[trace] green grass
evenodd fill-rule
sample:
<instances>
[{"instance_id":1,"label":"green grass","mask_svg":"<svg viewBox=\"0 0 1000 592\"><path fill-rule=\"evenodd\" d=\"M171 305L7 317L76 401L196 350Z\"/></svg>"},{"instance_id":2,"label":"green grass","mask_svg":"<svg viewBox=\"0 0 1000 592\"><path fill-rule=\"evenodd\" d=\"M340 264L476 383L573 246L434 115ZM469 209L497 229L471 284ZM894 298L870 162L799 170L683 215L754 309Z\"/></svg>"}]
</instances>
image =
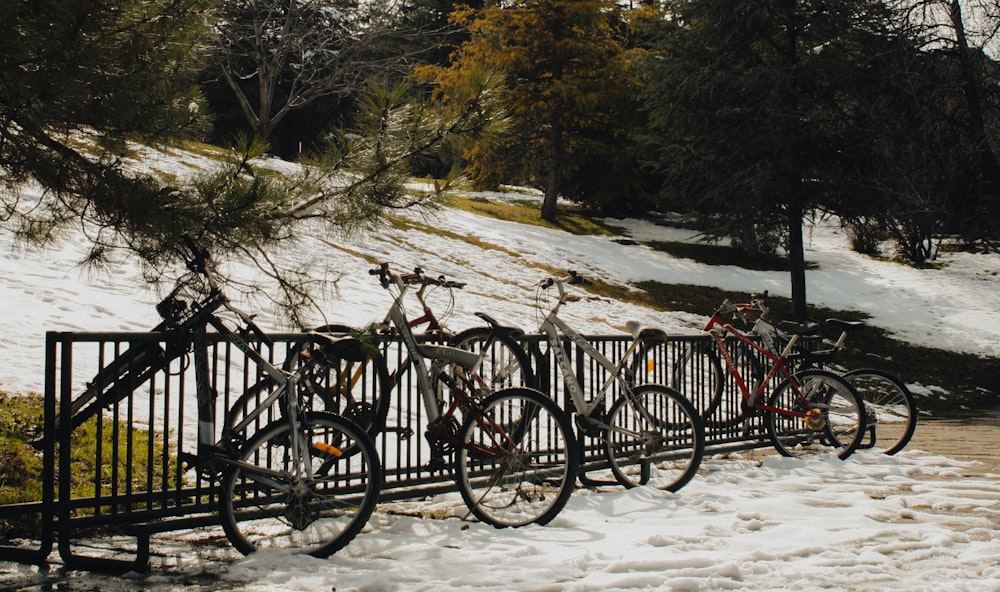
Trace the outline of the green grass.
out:
<instances>
[{"instance_id":1,"label":"green grass","mask_svg":"<svg viewBox=\"0 0 1000 592\"><path fill-rule=\"evenodd\" d=\"M447 199L446 204L454 208L496 219L517 222L565 231L577 235L595 235L608 236L616 234L610 227L584 214L580 209L562 207L555 223L540 220L540 203L529 200L509 200L497 201L457 194L452 194Z\"/></svg>"},{"instance_id":2,"label":"green grass","mask_svg":"<svg viewBox=\"0 0 1000 592\"><path fill-rule=\"evenodd\" d=\"M152 448L152 459L163 459L163 444L161 438L142 429L128 430L126 423L119 423L120 437L117 442L112 440L111 424L105 422L99 443L96 418L74 429L71 445L71 499L93 497L98 490L108 496L114 483L120 492L129 487L132 491L147 491L146 478L150 471L147 459ZM43 397L37 394L11 395L0 391L0 473L0 505L36 502L42 499L42 454L30 444L41 431L43 420ZM20 535L37 535L39 514L27 513L17 519L0 520L0 540ZM164 483L164 469L161 463L152 466L152 484ZM171 456L168 462L166 482L171 484L177 468L177 460ZM97 452L99 444L101 451L100 461ZM130 462L130 471L125 465Z\"/></svg>"},{"instance_id":3,"label":"green grass","mask_svg":"<svg viewBox=\"0 0 1000 592\"><path fill-rule=\"evenodd\" d=\"M733 247L707 243L691 243L668 241L652 241L645 244L654 249L671 255L675 257L686 258L712 265L732 265L748 269L766 271L790 271L790 262L787 257L770 254L764 254L754 258L748 257L742 250ZM815 265L807 262L806 269L816 269Z\"/></svg>"}]
</instances>

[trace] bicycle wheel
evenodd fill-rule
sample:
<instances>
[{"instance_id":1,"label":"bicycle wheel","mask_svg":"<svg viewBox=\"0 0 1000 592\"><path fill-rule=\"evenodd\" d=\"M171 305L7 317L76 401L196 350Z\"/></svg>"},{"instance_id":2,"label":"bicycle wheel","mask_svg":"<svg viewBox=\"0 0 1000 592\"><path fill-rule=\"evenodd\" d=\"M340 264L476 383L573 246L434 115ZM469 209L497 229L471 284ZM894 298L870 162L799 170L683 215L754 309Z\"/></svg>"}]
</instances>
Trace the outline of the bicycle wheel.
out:
<instances>
[{"instance_id":1,"label":"bicycle wheel","mask_svg":"<svg viewBox=\"0 0 1000 592\"><path fill-rule=\"evenodd\" d=\"M859 449L869 449L891 455L901 450L907 445L914 433L917 420L917 410L914 398L904 383L889 373L876 369L859 369L847 372L844 377L857 391L864 401L868 425Z\"/></svg>"},{"instance_id":2,"label":"bicycle wheel","mask_svg":"<svg viewBox=\"0 0 1000 592\"><path fill-rule=\"evenodd\" d=\"M631 367L634 374L634 385L655 384L667 386L679 392L692 402L700 417L708 419L718 408L722 400L723 388L723 374L721 364L712 344L704 341L683 341L671 343L653 343L640 345L635 354Z\"/></svg>"},{"instance_id":3,"label":"bicycle wheel","mask_svg":"<svg viewBox=\"0 0 1000 592\"><path fill-rule=\"evenodd\" d=\"M608 416L606 451L613 474L622 486L631 487L648 484L664 490L677 491L692 479L699 468L704 451L705 436L703 427L694 405L673 389L660 385L643 385L633 389L632 395L619 398L612 406Z\"/></svg>"},{"instance_id":4,"label":"bicycle wheel","mask_svg":"<svg viewBox=\"0 0 1000 592\"><path fill-rule=\"evenodd\" d=\"M795 385L787 380L778 385L769 399L768 404L771 408L764 415L765 424L775 449L784 456L808 458L836 453L839 458L845 459L851 455L861 442L867 422L864 404L856 390L840 376L823 370L804 370L794 375Z\"/></svg>"},{"instance_id":5,"label":"bicycle wheel","mask_svg":"<svg viewBox=\"0 0 1000 592\"><path fill-rule=\"evenodd\" d=\"M312 347L309 351L311 366L299 382L300 395L322 405L319 409L339 415L356 423L374 438L385 428L389 408L392 385L384 357L376 344L356 339L346 344L332 346L320 345ZM330 328L322 327L319 332Z\"/></svg>"},{"instance_id":6,"label":"bicycle wheel","mask_svg":"<svg viewBox=\"0 0 1000 592\"><path fill-rule=\"evenodd\" d=\"M539 392L525 388L512 388L499 391L488 397L474 410L468 410L460 432L461 444L457 447L455 461L457 486L470 511L480 520L498 527L517 527L532 523L545 524L552 520L566 504L575 485L578 463L574 433L568 416L550 399Z\"/></svg>"},{"instance_id":7,"label":"bicycle wheel","mask_svg":"<svg viewBox=\"0 0 1000 592\"><path fill-rule=\"evenodd\" d=\"M245 554L268 548L292 550L324 558L344 547L361 531L375 508L383 481L383 472L372 440L361 428L352 422L328 413L317 412L304 415L294 434L289 422L282 420L273 423L255 434L240 451L238 464L232 464L225 470L220 486L219 513L225 532L234 546ZM294 457L293 439L303 444L299 458Z\"/></svg>"},{"instance_id":8,"label":"bicycle wheel","mask_svg":"<svg viewBox=\"0 0 1000 592\"><path fill-rule=\"evenodd\" d=\"M496 391L505 388L518 387L536 388L536 382L530 358L523 345L509 335L501 334L493 337L490 349L483 357L483 361L477 373ZM452 346L481 354L494 332L490 327L475 327L461 332L451 340Z\"/></svg>"}]
</instances>

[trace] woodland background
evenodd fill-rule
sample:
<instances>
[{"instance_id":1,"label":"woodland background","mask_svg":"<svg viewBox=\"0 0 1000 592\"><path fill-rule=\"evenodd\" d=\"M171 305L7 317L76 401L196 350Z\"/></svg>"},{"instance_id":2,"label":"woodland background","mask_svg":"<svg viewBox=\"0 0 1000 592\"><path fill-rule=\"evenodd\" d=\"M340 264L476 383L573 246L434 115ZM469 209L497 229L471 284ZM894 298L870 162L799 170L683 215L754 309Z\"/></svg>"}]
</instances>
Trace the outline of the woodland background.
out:
<instances>
[{"instance_id":1,"label":"woodland background","mask_svg":"<svg viewBox=\"0 0 1000 592\"><path fill-rule=\"evenodd\" d=\"M567 199L601 215L628 216L677 211L709 240L730 239L749 259L777 251L789 257L794 316L805 315L804 218L835 215L851 234L855 250L874 254L888 236L898 257L917 265L932 265L940 248L995 250L1000 233L1000 132L997 49L1000 8L993 0L558 0L453 2L449 0L0 0L0 200L4 228L37 245L53 242L63 227L84 224L94 242L87 262L101 266L123 251L148 263L151 277L171 260L180 235L190 234L268 267L268 245L297 236L302 219L325 220L331 232L380 223L386 210L427 205L459 179L479 190L514 184L542 189L541 218L558 220L558 199ZM124 164L132 141L159 145L194 141L226 147L216 172L166 179ZM293 179L255 170L252 159L266 153L311 165ZM288 270L272 269L292 310L310 299L304 280ZM435 191L414 195L404 184L414 177L435 178ZM24 197L27 184L45 187L42 200Z\"/></svg>"}]
</instances>

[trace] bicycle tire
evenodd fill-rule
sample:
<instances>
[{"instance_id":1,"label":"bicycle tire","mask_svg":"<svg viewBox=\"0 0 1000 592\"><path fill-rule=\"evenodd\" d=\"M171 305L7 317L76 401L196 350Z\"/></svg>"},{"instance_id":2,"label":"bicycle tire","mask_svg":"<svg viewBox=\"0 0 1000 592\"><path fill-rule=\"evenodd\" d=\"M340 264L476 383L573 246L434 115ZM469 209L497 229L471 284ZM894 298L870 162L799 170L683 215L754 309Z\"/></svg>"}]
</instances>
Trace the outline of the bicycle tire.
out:
<instances>
[{"instance_id":1,"label":"bicycle tire","mask_svg":"<svg viewBox=\"0 0 1000 592\"><path fill-rule=\"evenodd\" d=\"M575 486L579 460L572 425L566 413L548 397L537 391L525 388L512 388L499 391L486 398L477 408L479 412L468 411L459 432L461 441L455 456L456 484L470 512L480 520L499 528L523 526L532 523L543 525L551 521L566 504Z\"/></svg>"},{"instance_id":2,"label":"bicycle tire","mask_svg":"<svg viewBox=\"0 0 1000 592\"><path fill-rule=\"evenodd\" d=\"M707 418L713 415L721 403L724 389L723 372L719 358L710 342L700 341L683 341L671 343L654 343L642 344L638 347L631 364L635 386L646 384L657 384L667 386L682 394L692 402L700 417Z\"/></svg>"},{"instance_id":3,"label":"bicycle tire","mask_svg":"<svg viewBox=\"0 0 1000 592\"><path fill-rule=\"evenodd\" d=\"M705 438L704 429L696 409L691 402L675 390L665 386L649 384L634 387L631 400L627 395L618 399L612 406L608 415L606 435L606 455L615 478L621 485L627 488L643 485L651 485L663 490L678 491L692 479L698 471L704 454ZM638 413L640 407L646 414ZM652 425L644 415L652 419Z\"/></svg>"},{"instance_id":4,"label":"bicycle tire","mask_svg":"<svg viewBox=\"0 0 1000 592\"><path fill-rule=\"evenodd\" d=\"M516 387L537 388L537 383L530 357L523 345L512 337L504 334L494 335L494 330L489 327L475 327L462 331L451 339L451 346L481 354L485 343L493 336L493 341L490 352L484 356L482 364L477 373L490 385L493 391Z\"/></svg>"},{"instance_id":5,"label":"bicycle tire","mask_svg":"<svg viewBox=\"0 0 1000 592\"><path fill-rule=\"evenodd\" d=\"M800 387L801 397L789 380L782 381L774 390L768 400L769 410L765 412L764 419L767 431L776 450L783 456L805 458L825 456L835 452L840 459L846 459L858 448L864 435L867 422L864 404L859 394L845 379L834 373L823 370L810 369L796 373L793 378ZM812 417L803 415L814 410L816 415ZM796 413L792 415L776 410L783 410Z\"/></svg>"},{"instance_id":6,"label":"bicycle tire","mask_svg":"<svg viewBox=\"0 0 1000 592\"><path fill-rule=\"evenodd\" d=\"M849 371L844 374L844 378L858 391L864 401L868 424L865 437L858 449L877 451L889 455L897 453L907 445L915 432L918 412L914 397L904 383L890 373L878 369L864 368Z\"/></svg>"},{"instance_id":7,"label":"bicycle tire","mask_svg":"<svg viewBox=\"0 0 1000 592\"><path fill-rule=\"evenodd\" d=\"M373 439L385 429L390 403L393 384L384 357L376 344L359 341L364 350L364 359L359 360L339 355L328 347L313 352L313 366L300 383L300 390L304 389L325 406L325 410L349 419L360 425ZM316 332L353 333L349 328L341 326L323 326Z\"/></svg>"},{"instance_id":8,"label":"bicycle tire","mask_svg":"<svg viewBox=\"0 0 1000 592\"><path fill-rule=\"evenodd\" d=\"M383 470L373 442L366 432L349 420L325 412L314 412L301 417L300 434L311 444L309 456L310 474L302 479L295 478L290 447L292 426L285 420L276 421L256 433L240 450L237 462L227 465L220 485L219 514L224 529L233 546L246 555L267 548L297 551L319 557L327 557L347 545L364 527L376 506L383 482ZM352 447L355 452L338 456L324 450L331 446L339 448Z\"/></svg>"}]
</instances>

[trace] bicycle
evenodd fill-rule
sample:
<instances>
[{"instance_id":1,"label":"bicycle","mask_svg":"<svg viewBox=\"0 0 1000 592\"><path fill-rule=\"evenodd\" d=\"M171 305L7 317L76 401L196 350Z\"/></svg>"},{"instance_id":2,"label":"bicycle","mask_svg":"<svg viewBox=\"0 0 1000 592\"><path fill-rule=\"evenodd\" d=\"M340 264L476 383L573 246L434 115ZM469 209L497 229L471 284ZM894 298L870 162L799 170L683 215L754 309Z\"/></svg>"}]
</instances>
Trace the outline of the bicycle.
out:
<instances>
[{"instance_id":1,"label":"bicycle","mask_svg":"<svg viewBox=\"0 0 1000 592\"><path fill-rule=\"evenodd\" d=\"M759 299L753 298L750 304L733 304L726 300L712 314L703 329L709 340L707 349L702 343L685 343L679 353L667 351L666 344L655 344L639 351L633 364L638 379L664 375L699 384L698 398L707 426L724 429L742 425L746 434L750 428L750 418L760 415L774 448L783 456L810 457L836 451L839 458L846 459L859 447L867 425L867 415L863 400L854 387L837 374L821 369L799 369L791 357L800 338L817 332L818 325L783 322L778 325L790 337L782 350L763 336L760 344L723 319L726 314L746 322L751 316L758 320L762 311ZM740 396L740 402L727 418L721 405L725 384L722 363ZM748 374L753 380L749 386L743 376ZM768 392L768 386L773 383L775 387ZM727 336L734 338L727 344Z\"/></svg>"},{"instance_id":2,"label":"bicycle","mask_svg":"<svg viewBox=\"0 0 1000 592\"><path fill-rule=\"evenodd\" d=\"M389 372L388 364L376 342L399 338L392 321L392 306L382 321L363 329L340 324L327 324L313 330L312 335L351 335L364 345L364 351L348 351L339 357L324 351L321 362L313 365L304 388L310 391L321 407L354 420L374 438L383 430L397 431L404 439L413 435L409 429L386 426L392 390L398 387L404 376L413 365L409 355L402 355L393 371ZM436 314L428 301L428 291L440 288L448 291L449 312L454 301L453 291L465 287L466 283L426 275L423 269L416 267L412 273L399 275L402 285L394 303L403 303L412 287L416 287L415 296L420 306L421 316L407 321L411 332L422 326L421 341L453 346L483 354L477 364L469 370L486 379L492 390L515 386L534 386L534 380L528 355L516 343L521 331L512 328L499 330L497 338L482 342L468 340L469 330L455 336L443 323L443 317ZM232 407L237 410L253 405L251 392ZM299 346L305 356L309 356L310 345L307 339ZM496 323L487 314L475 313L488 322Z\"/></svg>"},{"instance_id":3,"label":"bicycle","mask_svg":"<svg viewBox=\"0 0 1000 592\"><path fill-rule=\"evenodd\" d=\"M480 355L446 345L419 343L411 328L403 301L408 285L427 285L419 276L394 274L385 263L369 271L394 298L388 316L408 356L408 363L415 375L417 391L426 415L427 426L424 435L432 451L431 469L452 469L458 489L471 514L495 527L517 527L531 523L548 524L566 504L575 484L578 462L572 425L565 413L552 401L538 391L523 387L510 387L497 390L475 370L481 362Z\"/></svg>"},{"instance_id":4,"label":"bicycle","mask_svg":"<svg viewBox=\"0 0 1000 592\"><path fill-rule=\"evenodd\" d=\"M561 372L575 416L575 422L581 434L600 440L606 461L617 483L627 488L643 485L651 485L668 491L677 491L690 481L698 471L704 452L705 438L704 429L696 410L684 396L672 388L655 384L637 384L627 363L641 344L666 340L664 331L632 325L633 341L619 362L613 362L557 315L568 299L564 284L577 285L588 283L581 275L571 271L568 277L551 277L537 283L536 308L542 309L542 292L554 286L558 289L555 303L545 315L539 327ZM591 401L587 401L564 344L565 339L569 341L607 373L608 377ZM612 389L616 387L620 394L608 409L607 402Z\"/></svg>"},{"instance_id":5,"label":"bicycle","mask_svg":"<svg viewBox=\"0 0 1000 592\"><path fill-rule=\"evenodd\" d=\"M907 445L915 432L918 414L915 398L903 382L889 372L874 368L862 368L850 370L834 368L835 372L842 375L858 392L864 401L867 415L867 426L864 437L858 449L874 451L889 455L897 453ZM790 362L800 369L816 368L831 369L836 355L843 347L848 335L864 329L865 323L832 318L825 320L826 324L839 330L840 334L835 342L823 341L831 347L821 350L805 348L800 348L790 356ZM788 338L767 321L766 291L758 300L757 307L763 311L753 328L754 333L775 343L780 343Z\"/></svg>"},{"instance_id":6,"label":"bicycle","mask_svg":"<svg viewBox=\"0 0 1000 592\"><path fill-rule=\"evenodd\" d=\"M272 345L272 340L255 324L251 316L234 306L223 292L213 270L209 253L186 236L182 256L189 272L179 278L175 289L155 307L163 320L155 329L165 334L166 350L157 343L131 346L100 371L70 407L70 418L56 418L54 434L67 443L70 431L123 399L131 390L157 373L169 369L170 362L193 353L197 399L197 453L182 453L181 461L218 485L218 515L229 541L245 555L265 548L282 548L325 558L344 547L361 531L373 512L381 490L383 473L373 440L356 423L334 414L309 409L297 386L311 369L310 363L298 363L290 370L273 366L253 343ZM209 326L260 369L261 379L249 388L261 402L232 424L226 423L217 440L215 415L218 392L211 386L207 336ZM339 355L355 346L348 340L326 340L322 347ZM223 310L235 318L236 328L219 315ZM279 419L265 420L275 406L280 409Z\"/></svg>"}]
</instances>

